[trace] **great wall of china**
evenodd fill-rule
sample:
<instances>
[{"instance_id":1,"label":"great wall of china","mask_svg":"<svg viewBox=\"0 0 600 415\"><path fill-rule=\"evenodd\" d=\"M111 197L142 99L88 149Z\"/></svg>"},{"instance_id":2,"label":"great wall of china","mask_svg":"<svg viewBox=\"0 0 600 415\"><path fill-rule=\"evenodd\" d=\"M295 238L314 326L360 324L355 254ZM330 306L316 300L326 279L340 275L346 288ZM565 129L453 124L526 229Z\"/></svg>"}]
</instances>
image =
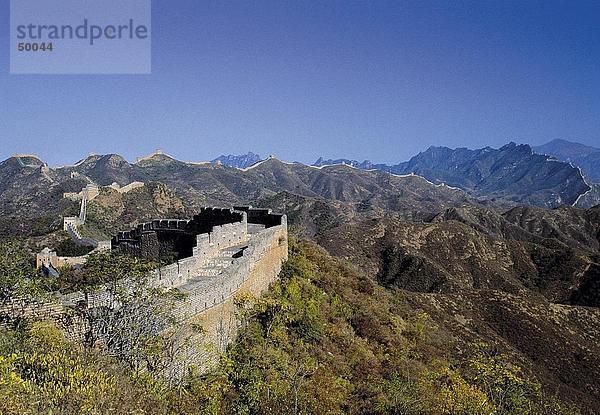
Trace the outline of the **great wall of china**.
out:
<instances>
[{"instance_id":1,"label":"great wall of china","mask_svg":"<svg viewBox=\"0 0 600 415\"><path fill-rule=\"evenodd\" d=\"M287 219L285 215L275 214L267 209L255 209L248 207L235 207L231 209L204 208L190 220L157 220L139 225L133 230L119 233L112 239L112 249L147 258L156 258L169 252L175 252L178 258L176 262L158 269L153 277L153 285L165 288L174 288L186 295L175 311L176 317L202 326L207 339L221 351L234 337L238 326L234 301L235 294L247 293L259 297L277 277L288 254Z\"/></svg>"},{"instance_id":2,"label":"great wall of china","mask_svg":"<svg viewBox=\"0 0 600 415\"><path fill-rule=\"evenodd\" d=\"M175 289L184 294L183 299L178 302L174 312L177 319L190 325L200 325L203 329L203 341L221 351L234 339L239 325L234 300L236 295L244 293L257 297L264 292L277 277L288 254L287 219L285 215L276 214L267 209L256 209L250 207L204 208L190 220L161 219L141 224L129 231L119 232L105 248L147 259L156 259L167 254L173 255L174 262L155 270L151 277L151 285L168 289ZM69 307L85 302L87 308L102 306L107 298L107 292L100 291L86 295L79 292L57 296L57 301L41 303L35 301L29 302L18 299L0 308L0 315L45 317L58 321L68 335L73 338L83 338L82 331L91 329L80 322L70 318ZM85 256L72 259L57 257L55 253L45 250L38 256L38 265L76 265L85 262Z\"/></svg>"},{"instance_id":3,"label":"great wall of china","mask_svg":"<svg viewBox=\"0 0 600 415\"><path fill-rule=\"evenodd\" d=\"M100 187L94 183L90 183L78 193L72 192L63 194L63 198L80 202L80 212L78 216L69 216L63 218L63 229L77 245L94 247L94 251L107 250L111 248L110 241L100 241L80 235L80 227L85 224L87 216L87 209L88 203L95 199L100 193ZM58 275L57 269L64 266L82 265L86 261L86 256L74 257L65 257L59 256L54 252L46 248L37 255L36 264L36 268L44 268L47 273L54 276ZM133 182L125 186L120 186L116 182L106 187L123 194L145 186L143 182ZM78 173L72 173L72 177L79 177Z\"/></svg>"}]
</instances>

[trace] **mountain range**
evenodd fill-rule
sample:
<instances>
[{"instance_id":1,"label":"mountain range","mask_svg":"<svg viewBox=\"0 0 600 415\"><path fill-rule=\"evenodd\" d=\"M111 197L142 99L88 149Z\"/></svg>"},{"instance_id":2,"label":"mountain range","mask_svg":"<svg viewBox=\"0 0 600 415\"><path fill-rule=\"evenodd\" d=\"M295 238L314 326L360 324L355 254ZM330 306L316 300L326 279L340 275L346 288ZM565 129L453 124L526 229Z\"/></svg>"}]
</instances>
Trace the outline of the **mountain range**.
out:
<instances>
[{"instance_id":1,"label":"mountain range","mask_svg":"<svg viewBox=\"0 0 600 415\"><path fill-rule=\"evenodd\" d=\"M221 164L232 167L241 168L246 168L260 161L261 161L261 156L252 152L248 152L247 154L239 155L222 155L212 160L211 163L216 164Z\"/></svg>"},{"instance_id":2,"label":"mountain range","mask_svg":"<svg viewBox=\"0 0 600 415\"><path fill-rule=\"evenodd\" d=\"M353 282L366 297L376 284L400 306L427 313L435 325L452 334L454 343L447 350L458 360L471 343L496 344L543 384L544 388L592 415L600 403L600 206L586 208L580 202L594 194L594 183L570 161L559 161L556 156L537 154L528 146L511 143L498 149L486 148L475 150L432 147L406 162L393 166L320 159L314 166L284 162L272 157L224 156L219 162L193 163L180 161L159 152L131 163L115 154L89 156L71 166L52 168L31 154L12 157L0 163L0 236L24 236L35 251L60 238L61 216L77 214L78 203L62 196L67 192L77 192L90 183L106 186L141 181L146 185L124 194L105 186L88 206L88 219L81 232L102 239L139 221L159 217L187 217L202 205L230 206L242 202L287 213L292 236L313 241L362 276ZM393 326L390 315L369 316L383 325Z\"/></svg>"},{"instance_id":3,"label":"mountain range","mask_svg":"<svg viewBox=\"0 0 600 415\"><path fill-rule=\"evenodd\" d=\"M272 157L261 161L258 155L251 153L241 156L222 156L209 163L182 162L160 152L138 159L134 164L115 154L91 155L71 166L51 168L38 158L30 155L14 156L0 163L0 211L4 216L3 222L16 226L8 217L18 213L20 217L44 217L43 223L53 223L64 211L74 209L73 204L61 197L64 192L76 192L89 183L107 186L113 183L125 185L135 181L164 183L191 209L204 205L230 205L236 203L254 203L274 197L297 196L345 203L355 212L395 212L409 219L427 219L443 208L464 204L488 206L502 210L521 204L552 208L564 205L590 207L600 202L598 187L588 183L578 168L550 156L535 154L530 146L511 143L498 149L486 148L475 150L460 148L432 147L406 162L391 166L366 162L360 163L344 160L319 160L313 166L284 162Z\"/></svg>"},{"instance_id":4,"label":"mountain range","mask_svg":"<svg viewBox=\"0 0 600 415\"><path fill-rule=\"evenodd\" d=\"M498 198L514 202L546 207L555 207L565 204L573 205L580 202L581 207L591 206L600 202L596 196L581 200L579 197L591 191L592 187L585 179L580 170L567 162L561 162L553 157L535 153L529 145L519 145L512 142L498 149L487 147L474 150L463 148L452 149L445 147L431 147L415 156L408 161L396 165L374 164L366 160L362 162L344 159L332 160L318 159L315 165L320 166L335 164L344 164L361 169L375 169L397 174L417 174L435 183L442 183L460 188L476 197L494 200Z\"/></svg>"},{"instance_id":5,"label":"mountain range","mask_svg":"<svg viewBox=\"0 0 600 415\"><path fill-rule=\"evenodd\" d=\"M545 154L553 156L559 160L569 162L578 167L582 170L585 176L595 183L600 182L600 148L597 148L565 140L557 139L540 146L533 147L534 151L539 154Z\"/></svg>"},{"instance_id":6,"label":"mountain range","mask_svg":"<svg viewBox=\"0 0 600 415\"><path fill-rule=\"evenodd\" d=\"M190 211L204 205L217 205L224 206L242 203L255 203L266 198L272 198L283 192L305 197L344 202L352 206L352 210L369 211L393 211L410 218L428 218L442 208L455 205L480 203L461 190L433 184L418 176L411 175L400 177L379 171L364 171L345 166L333 166L318 168L295 163L285 163L272 157L243 170L223 165L207 163L200 164L181 162L163 154L156 154L129 164L121 155L90 156L72 166L51 169L38 159L24 165L22 157L13 157L0 163L0 209L3 214L3 220L14 226L16 222L11 217L27 218L52 217L54 221L68 207L72 212L74 203L62 198L63 193L78 191L90 182L104 187L116 183L122 186L135 181L147 183L159 182L169 187Z\"/></svg>"}]
</instances>

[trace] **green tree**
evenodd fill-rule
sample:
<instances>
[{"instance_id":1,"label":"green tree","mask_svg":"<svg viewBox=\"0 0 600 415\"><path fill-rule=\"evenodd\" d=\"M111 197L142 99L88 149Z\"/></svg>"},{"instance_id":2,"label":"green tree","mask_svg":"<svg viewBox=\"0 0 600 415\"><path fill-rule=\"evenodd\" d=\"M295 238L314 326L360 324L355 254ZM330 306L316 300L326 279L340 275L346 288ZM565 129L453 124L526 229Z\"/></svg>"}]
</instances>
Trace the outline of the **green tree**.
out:
<instances>
[{"instance_id":1,"label":"green tree","mask_svg":"<svg viewBox=\"0 0 600 415\"><path fill-rule=\"evenodd\" d=\"M0 243L0 302L5 302L11 298L28 292L27 289L34 277L36 272L33 266L33 258L27 251L23 243L16 240L10 240Z\"/></svg>"},{"instance_id":2,"label":"green tree","mask_svg":"<svg viewBox=\"0 0 600 415\"><path fill-rule=\"evenodd\" d=\"M542 397L540 384L525 377L520 367L507 361L506 357L495 348L485 344L477 344L473 355L468 363L467 375L473 383L481 389L502 414L537 414L539 408L538 403Z\"/></svg>"},{"instance_id":3,"label":"green tree","mask_svg":"<svg viewBox=\"0 0 600 415\"><path fill-rule=\"evenodd\" d=\"M176 301L183 298L177 291L168 291L152 286L151 273L155 268L155 264L129 256L108 252L92 253L80 271L72 271L72 288L82 289L86 296L86 300L75 308L76 313L87 322L89 329L86 344L91 347L100 344L108 355L124 363L137 377L145 373L155 376L169 374L169 383L182 373L173 373L171 369L179 356L178 352L190 347L186 339L180 336L178 323L173 314Z\"/></svg>"},{"instance_id":4,"label":"green tree","mask_svg":"<svg viewBox=\"0 0 600 415\"><path fill-rule=\"evenodd\" d=\"M72 413L93 414L98 413L111 393L115 393L116 382L113 377L86 362L83 354L64 339L63 335L53 324L44 322L34 322L23 334L24 339L19 348L9 354L3 353L0 357L0 412L4 414L48 413Z\"/></svg>"}]
</instances>

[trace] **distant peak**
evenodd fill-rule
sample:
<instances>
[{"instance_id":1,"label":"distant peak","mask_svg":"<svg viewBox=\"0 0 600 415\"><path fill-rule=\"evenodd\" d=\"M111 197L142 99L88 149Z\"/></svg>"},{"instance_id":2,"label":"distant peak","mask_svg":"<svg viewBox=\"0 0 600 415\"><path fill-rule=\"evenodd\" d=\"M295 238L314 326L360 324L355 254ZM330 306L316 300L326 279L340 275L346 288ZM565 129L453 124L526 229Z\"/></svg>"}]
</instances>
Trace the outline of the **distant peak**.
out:
<instances>
[{"instance_id":1,"label":"distant peak","mask_svg":"<svg viewBox=\"0 0 600 415\"><path fill-rule=\"evenodd\" d=\"M150 155L144 157L140 157L136 159L136 164L145 164L149 163L158 164L167 164L177 162L177 160L171 156L164 153L162 150L158 149Z\"/></svg>"},{"instance_id":2,"label":"distant peak","mask_svg":"<svg viewBox=\"0 0 600 415\"><path fill-rule=\"evenodd\" d=\"M324 159L323 157L319 157L312 166L317 167L329 166L336 165L345 165L361 169L371 169L375 167L372 162L368 160L363 160L365 161L360 162L356 160L346 159Z\"/></svg>"},{"instance_id":3,"label":"distant peak","mask_svg":"<svg viewBox=\"0 0 600 415\"><path fill-rule=\"evenodd\" d=\"M549 150L557 150L580 151L591 152L600 151L600 149L577 142L573 141L569 141L564 139L554 139L544 144L536 147L536 149Z\"/></svg>"},{"instance_id":4,"label":"distant peak","mask_svg":"<svg viewBox=\"0 0 600 415\"><path fill-rule=\"evenodd\" d=\"M246 168L251 166L261 161L261 156L250 151L248 153L240 155L222 155L212 160L211 163L223 165L231 167L240 168Z\"/></svg>"},{"instance_id":5,"label":"distant peak","mask_svg":"<svg viewBox=\"0 0 600 415\"><path fill-rule=\"evenodd\" d=\"M31 154L16 154L4 161L12 160L17 163L22 167L30 167L37 168L41 167L46 166L46 163L41 160L37 155Z\"/></svg>"},{"instance_id":6,"label":"distant peak","mask_svg":"<svg viewBox=\"0 0 600 415\"><path fill-rule=\"evenodd\" d=\"M111 153L112 154L107 154L103 156L101 156L102 159L120 161L126 161L125 158L117 154Z\"/></svg>"},{"instance_id":7,"label":"distant peak","mask_svg":"<svg viewBox=\"0 0 600 415\"><path fill-rule=\"evenodd\" d=\"M589 148L595 148L579 142L566 140L566 139L557 138L550 141L544 144L543 146L551 145L554 146L561 146Z\"/></svg>"},{"instance_id":8,"label":"distant peak","mask_svg":"<svg viewBox=\"0 0 600 415\"><path fill-rule=\"evenodd\" d=\"M34 154L16 154L12 157L17 158L27 158L36 159L40 161L42 160L36 155Z\"/></svg>"},{"instance_id":9,"label":"distant peak","mask_svg":"<svg viewBox=\"0 0 600 415\"><path fill-rule=\"evenodd\" d=\"M258 161L247 167L238 167L239 170L244 171L248 171L256 168L260 166L272 166L294 165L301 164L296 162L289 162L283 161L279 159L274 155L269 155L266 159Z\"/></svg>"},{"instance_id":10,"label":"distant peak","mask_svg":"<svg viewBox=\"0 0 600 415\"><path fill-rule=\"evenodd\" d=\"M101 155L99 155L93 152L91 152L82 160L86 161L84 160L96 159L101 157Z\"/></svg>"},{"instance_id":11,"label":"distant peak","mask_svg":"<svg viewBox=\"0 0 600 415\"><path fill-rule=\"evenodd\" d=\"M513 141L510 141L510 142L499 149L501 151L512 150L516 149L518 150L527 152L532 153L532 148L527 144L519 144Z\"/></svg>"}]
</instances>

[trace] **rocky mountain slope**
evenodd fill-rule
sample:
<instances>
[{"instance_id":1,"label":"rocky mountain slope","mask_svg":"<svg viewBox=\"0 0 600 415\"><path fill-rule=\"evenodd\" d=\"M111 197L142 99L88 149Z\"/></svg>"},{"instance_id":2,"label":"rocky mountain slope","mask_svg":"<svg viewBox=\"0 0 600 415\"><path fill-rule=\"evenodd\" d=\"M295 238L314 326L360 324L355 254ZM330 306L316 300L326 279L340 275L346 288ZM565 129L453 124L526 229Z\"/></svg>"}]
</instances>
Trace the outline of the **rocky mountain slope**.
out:
<instances>
[{"instance_id":1,"label":"rocky mountain slope","mask_svg":"<svg viewBox=\"0 0 600 415\"><path fill-rule=\"evenodd\" d=\"M588 210L564 206L559 208L550 210L529 206L519 206L501 214L484 209L475 207L449 209L441 213L432 222L439 222L449 220L455 220L466 224L480 232L504 238L534 243L554 247L558 245L566 247L576 248L584 251L597 252L600 248L598 241L600 229L600 206Z\"/></svg>"},{"instance_id":2,"label":"rocky mountain slope","mask_svg":"<svg viewBox=\"0 0 600 415\"><path fill-rule=\"evenodd\" d=\"M60 215L64 213L75 214L78 208L77 204L62 197L64 192L79 192L87 183L83 178L73 178L60 172L50 169L41 160L33 156L14 156L0 163L0 235L16 235L23 236L42 235L60 226L62 221Z\"/></svg>"},{"instance_id":3,"label":"rocky mountain slope","mask_svg":"<svg viewBox=\"0 0 600 415\"><path fill-rule=\"evenodd\" d=\"M80 229L81 233L98 240L109 240L120 230L129 229L142 222L158 218L184 218L192 215L193 211L187 211L183 203L165 184L151 182L143 187L135 189L127 193L122 194L111 188L102 188L99 196L88 204L86 224Z\"/></svg>"},{"instance_id":4,"label":"rocky mountain slope","mask_svg":"<svg viewBox=\"0 0 600 415\"><path fill-rule=\"evenodd\" d=\"M517 242L483 235L462 224L451 222L422 225L410 223L371 222L357 225L347 225L329 232L319 241L332 252L354 262L370 275L375 275L382 284L418 292L451 293L483 289L491 289L519 295L538 293L555 302L593 306L600 305L596 286L599 268L597 259L573 250L557 248L549 248L534 244Z\"/></svg>"},{"instance_id":5,"label":"rocky mountain slope","mask_svg":"<svg viewBox=\"0 0 600 415\"><path fill-rule=\"evenodd\" d=\"M569 162L576 166L581 168L585 176L589 178L592 182L600 182L600 148L597 148L565 140L557 139L540 146L533 147L534 151L539 154L544 154L553 156L562 161Z\"/></svg>"},{"instance_id":6,"label":"rocky mountain slope","mask_svg":"<svg viewBox=\"0 0 600 415\"><path fill-rule=\"evenodd\" d=\"M260 155L256 154L252 152L248 152L247 154L241 155L222 155L212 160L211 163L216 164L222 164L227 166L241 168L245 168L249 167L258 162L262 160Z\"/></svg>"},{"instance_id":7,"label":"rocky mountain slope","mask_svg":"<svg viewBox=\"0 0 600 415\"><path fill-rule=\"evenodd\" d=\"M424 310L441 327L453 333L458 342L456 348L459 352L465 350L474 342L498 345L498 350L509 351L515 361L528 368L533 375L542 382L547 390L552 390L561 398L576 405L583 414L596 414L600 405L600 362L599 357L600 309L550 303L531 297L490 290L479 290L448 294L434 294L403 292L402 297L411 307ZM550 411L541 413L554 413Z\"/></svg>"},{"instance_id":8,"label":"rocky mountain slope","mask_svg":"<svg viewBox=\"0 0 600 415\"><path fill-rule=\"evenodd\" d=\"M465 189L477 195L489 198L500 197L523 203L546 207L554 207L564 204L573 204L581 194L589 190L579 171L568 164L551 160L544 156L533 154L530 146L511 143L499 149L484 148L477 150L459 149L453 150L442 147L433 147L414 157L400 168L396 172L412 172L422 175L435 182L442 182Z\"/></svg>"},{"instance_id":9,"label":"rocky mountain slope","mask_svg":"<svg viewBox=\"0 0 600 415\"><path fill-rule=\"evenodd\" d=\"M58 171L67 174L75 173L81 176L87 177L97 184L103 186L107 186L113 183L117 183L121 185L125 185L131 182L136 181L142 177L137 176L133 166L125 160L122 156L115 154L108 154L106 155L92 155L80 161L75 165L56 169Z\"/></svg>"},{"instance_id":10,"label":"rocky mountain slope","mask_svg":"<svg viewBox=\"0 0 600 415\"><path fill-rule=\"evenodd\" d=\"M545 207L555 207L564 204L572 205L578 201L579 196L589 191L590 187L586 182L578 169L565 162L561 162L551 157L535 154L529 146L510 143L498 149L486 148L474 150L463 148L452 149L445 147L431 147L406 162L395 165L373 164L367 161L360 163L350 160L317 160L318 165L341 162L354 165L358 168L377 169L397 174L417 174L435 183L443 183L463 189L474 196L489 200L505 199L514 203L522 203Z\"/></svg>"},{"instance_id":11,"label":"rocky mountain slope","mask_svg":"<svg viewBox=\"0 0 600 415\"><path fill-rule=\"evenodd\" d=\"M587 208L595 206L600 204L600 183L591 183L590 185L591 189L587 192L581 195L576 202L575 205L582 208Z\"/></svg>"},{"instance_id":12,"label":"rocky mountain slope","mask_svg":"<svg viewBox=\"0 0 600 415\"><path fill-rule=\"evenodd\" d=\"M459 342L458 351L472 341L496 344L509 351L551 388L567 399L575 401L592 414L600 403L598 347L600 337L600 207L587 210L569 207L552 210L530 207L518 207L501 214L481 207L448 208L427 223L408 222L398 218L382 218L343 224L330 228L317 237L319 244L383 286L394 291L414 308L425 310L437 324L454 333Z\"/></svg>"}]
</instances>

